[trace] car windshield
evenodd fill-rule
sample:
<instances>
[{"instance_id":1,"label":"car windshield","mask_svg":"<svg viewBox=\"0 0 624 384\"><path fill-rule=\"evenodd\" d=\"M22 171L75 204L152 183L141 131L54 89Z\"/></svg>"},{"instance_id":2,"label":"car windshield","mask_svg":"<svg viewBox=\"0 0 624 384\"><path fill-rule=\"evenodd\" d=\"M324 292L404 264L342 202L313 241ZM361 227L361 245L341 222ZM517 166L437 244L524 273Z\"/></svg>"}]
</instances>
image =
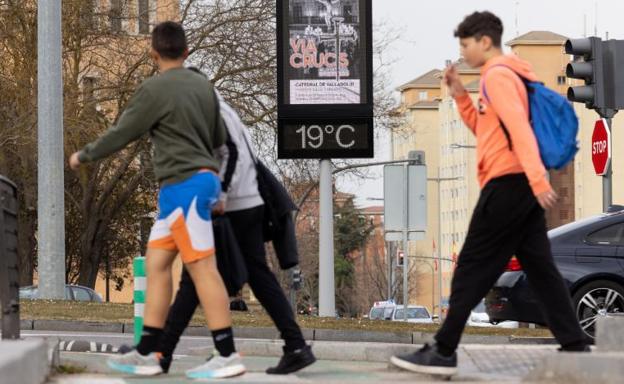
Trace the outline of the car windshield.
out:
<instances>
[{"instance_id":1,"label":"car windshield","mask_svg":"<svg viewBox=\"0 0 624 384\"><path fill-rule=\"evenodd\" d=\"M485 313L485 305L483 301L481 301L473 310L473 312L478 313Z\"/></svg>"},{"instance_id":2,"label":"car windshield","mask_svg":"<svg viewBox=\"0 0 624 384\"><path fill-rule=\"evenodd\" d=\"M373 320L381 319L383 315L384 308L383 307L379 307L377 308L373 308L371 311L370 315L370 319Z\"/></svg>"},{"instance_id":3,"label":"car windshield","mask_svg":"<svg viewBox=\"0 0 624 384\"><path fill-rule=\"evenodd\" d=\"M424 308L408 308L407 311L407 318L410 319L429 319L430 317L426 309ZM404 318L404 309L397 309L395 312L395 317L396 319L400 319Z\"/></svg>"}]
</instances>

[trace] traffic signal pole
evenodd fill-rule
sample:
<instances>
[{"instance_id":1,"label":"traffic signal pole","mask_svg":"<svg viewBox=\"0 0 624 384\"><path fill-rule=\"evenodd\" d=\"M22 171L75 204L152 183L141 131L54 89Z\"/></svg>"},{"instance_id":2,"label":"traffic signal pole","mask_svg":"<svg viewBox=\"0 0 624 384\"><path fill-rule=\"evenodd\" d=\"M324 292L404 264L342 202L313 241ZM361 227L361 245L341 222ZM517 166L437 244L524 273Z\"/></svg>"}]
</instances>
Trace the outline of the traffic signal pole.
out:
<instances>
[{"instance_id":1,"label":"traffic signal pole","mask_svg":"<svg viewBox=\"0 0 624 384\"><path fill-rule=\"evenodd\" d=\"M581 79L585 81L585 85L570 87L567 93L569 101L585 103L586 107L595 110L607 123L606 129L611 133L612 119L619 109L624 108L624 77L620 73L620 69L624 63L624 40L612 40L604 41L596 36L589 38L568 40L565 44L565 52L575 56L575 60L567 65L566 74L569 78ZM603 176L603 210L605 213L612 204L612 161L607 165L607 171ZM582 62L576 59L583 57Z\"/></svg>"},{"instance_id":2,"label":"traffic signal pole","mask_svg":"<svg viewBox=\"0 0 624 384\"><path fill-rule=\"evenodd\" d=\"M611 160L607 167L607 172L602 176L603 192L603 212L607 212L609 208L613 203L613 187L612 176L613 174L612 169L613 161ZM609 132L610 135L612 135L612 122L613 118L617 112L616 110L605 108L601 108L597 110L598 114L606 120L606 128ZM613 156L613 153L610 147L611 156ZM611 146L614 139L611 139Z\"/></svg>"},{"instance_id":3,"label":"traffic signal pole","mask_svg":"<svg viewBox=\"0 0 624 384\"><path fill-rule=\"evenodd\" d=\"M603 212L607 212L609 208L613 203L612 196L613 191L612 178L612 167L613 161L609 161L608 168L606 173L603 177ZM612 117L606 117L605 119L607 123L606 129L609 131L610 135L612 135ZM611 156L613 156L611 149ZM611 143L614 141L611 139Z\"/></svg>"}]
</instances>

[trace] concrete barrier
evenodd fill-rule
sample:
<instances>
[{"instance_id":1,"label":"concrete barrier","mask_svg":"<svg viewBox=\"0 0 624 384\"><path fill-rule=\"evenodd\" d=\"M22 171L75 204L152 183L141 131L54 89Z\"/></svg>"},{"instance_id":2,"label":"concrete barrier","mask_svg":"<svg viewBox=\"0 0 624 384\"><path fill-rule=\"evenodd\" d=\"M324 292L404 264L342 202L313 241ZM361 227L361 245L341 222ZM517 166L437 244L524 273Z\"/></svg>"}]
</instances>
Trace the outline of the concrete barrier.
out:
<instances>
[{"instance_id":1,"label":"concrete barrier","mask_svg":"<svg viewBox=\"0 0 624 384\"><path fill-rule=\"evenodd\" d=\"M41 384L45 382L47 377L50 372L50 364L48 354L48 345L44 339L34 338L30 338L25 340L6 340L0 341L0 382L4 383L35 384Z\"/></svg>"},{"instance_id":2,"label":"concrete barrier","mask_svg":"<svg viewBox=\"0 0 624 384\"><path fill-rule=\"evenodd\" d=\"M532 382L539 382L559 384L584 384L588 383L597 384L621 384L624 377L624 353L612 353L559 353L554 355L546 356L542 361L525 379L525 381Z\"/></svg>"},{"instance_id":3,"label":"concrete barrier","mask_svg":"<svg viewBox=\"0 0 624 384\"><path fill-rule=\"evenodd\" d=\"M613 315L611 316L598 318L596 329L596 346L599 351L610 352L624 352L624 315Z\"/></svg>"}]
</instances>

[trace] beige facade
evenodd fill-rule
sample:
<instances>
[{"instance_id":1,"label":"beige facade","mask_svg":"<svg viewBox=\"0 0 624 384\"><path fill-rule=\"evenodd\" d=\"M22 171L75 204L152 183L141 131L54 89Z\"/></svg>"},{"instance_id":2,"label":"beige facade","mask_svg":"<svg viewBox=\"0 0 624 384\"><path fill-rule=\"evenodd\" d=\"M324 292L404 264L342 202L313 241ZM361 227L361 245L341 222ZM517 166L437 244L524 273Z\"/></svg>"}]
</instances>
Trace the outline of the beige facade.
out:
<instances>
[{"instance_id":1,"label":"beige facade","mask_svg":"<svg viewBox=\"0 0 624 384\"><path fill-rule=\"evenodd\" d=\"M393 134L393 159L403 159L410 150L425 150L426 154L429 179L444 179L438 182L428 181L428 217L427 240L413 244L415 253L430 256L437 252L433 247L433 240L439 246L443 260L452 260L460 251L467 232L470 219L480 191L476 176L475 140L473 135L463 123L453 100L449 96L446 87L433 88L440 97L426 109L413 108L424 85L417 87L409 83L397 89L402 93L401 107L405 120L404 126ZM580 123L580 150L573 164L563 170L550 172L551 183L560 197L558 205L547 214L548 225L552 228L602 211L602 179L594 174L591 158L591 137L594 123L598 116L595 112L587 110L582 104L575 104ZM548 87L564 94L571 83L565 76L565 68L571 57L564 53L565 37L551 32L535 30L506 43L515 54L531 63L536 74ZM418 288L410 302L427 305L432 305L432 290L431 269L420 268L417 276ZM480 70L468 68L460 59L456 64L463 82L476 104L479 92ZM613 160L614 172L613 203L624 203L624 183L617 183L618 177L624 168L624 159L616 153ZM454 265L452 261L442 261L444 308L450 289L450 282ZM617 116L614 120L613 148L620 148L624 143L624 135L618 134L617 127L624 124L624 116ZM438 241L438 219L440 223L440 241ZM437 306L437 287L435 293L434 305ZM438 199L438 184L440 188L440 199ZM420 78L412 82L418 85Z\"/></svg>"},{"instance_id":2,"label":"beige facade","mask_svg":"<svg viewBox=\"0 0 624 384\"><path fill-rule=\"evenodd\" d=\"M601 213L603 208L602 201L602 177L595 174L592 161L591 140L594 125L599 116L595 111L586 109L582 104L575 104L575 108L579 117L580 129L579 135L580 149L575 159L575 175L577 182L575 188L575 218L579 219ZM611 161L613 169L613 204L624 204L624 156L617 150L624 147L624 134L621 133L624 126L624 115L618 113L613 120L612 127L612 151L613 157Z\"/></svg>"},{"instance_id":3,"label":"beige facade","mask_svg":"<svg viewBox=\"0 0 624 384\"><path fill-rule=\"evenodd\" d=\"M436 178L439 161L439 139L438 128L440 124L440 116L438 111L441 94L441 71L433 70L398 88L401 93L402 102L401 111L404 117L404 125L392 134L392 155L394 159L406 159L409 151L416 150L424 151L428 171L427 178ZM428 226L425 239L411 243L409 255L411 261L416 267L410 277L410 281L417 282L416 297L410 297L410 303L424 305L428 307L431 312L437 304L437 281L431 277L435 269L434 256L432 248L433 244L438 242L438 195L437 184L429 181L427 190L428 208L427 207Z\"/></svg>"}]
</instances>

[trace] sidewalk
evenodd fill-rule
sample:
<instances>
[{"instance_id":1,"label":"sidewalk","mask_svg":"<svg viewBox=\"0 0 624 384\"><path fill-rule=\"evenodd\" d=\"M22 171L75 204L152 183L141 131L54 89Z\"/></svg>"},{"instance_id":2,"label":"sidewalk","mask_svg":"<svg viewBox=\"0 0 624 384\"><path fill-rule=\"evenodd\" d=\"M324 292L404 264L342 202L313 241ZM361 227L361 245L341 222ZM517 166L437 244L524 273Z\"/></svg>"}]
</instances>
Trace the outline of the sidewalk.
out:
<instances>
[{"instance_id":1,"label":"sidewalk","mask_svg":"<svg viewBox=\"0 0 624 384\"><path fill-rule=\"evenodd\" d=\"M438 382L445 379L436 377L417 375L389 367L387 360L378 362L352 361L341 361L324 358L309 368L297 374L285 376L269 376L264 373L264 369L277 363L278 357L262 357L245 355L245 359L249 372L240 378L218 381L230 383L338 383L342 384L377 383ZM556 353L556 348L549 346L507 346L465 345L459 349L459 374L452 381L476 383L501 382L519 383L541 359ZM105 364L104 354L88 353L72 353L66 352L61 354L61 364L86 367L88 372L83 375L65 375L57 376L49 383L62 384L76 384L89 383L98 384L169 383L175 384L192 382L183 376L185 370L204 361L204 356L176 356L171 374L148 379L131 377L112 373ZM313 349L320 355L331 349L346 352L355 349L371 348L371 345L349 344L329 342L316 342ZM387 349L386 353L390 354L393 349L407 347L385 344L377 347Z\"/></svg>"}]
</instances>

